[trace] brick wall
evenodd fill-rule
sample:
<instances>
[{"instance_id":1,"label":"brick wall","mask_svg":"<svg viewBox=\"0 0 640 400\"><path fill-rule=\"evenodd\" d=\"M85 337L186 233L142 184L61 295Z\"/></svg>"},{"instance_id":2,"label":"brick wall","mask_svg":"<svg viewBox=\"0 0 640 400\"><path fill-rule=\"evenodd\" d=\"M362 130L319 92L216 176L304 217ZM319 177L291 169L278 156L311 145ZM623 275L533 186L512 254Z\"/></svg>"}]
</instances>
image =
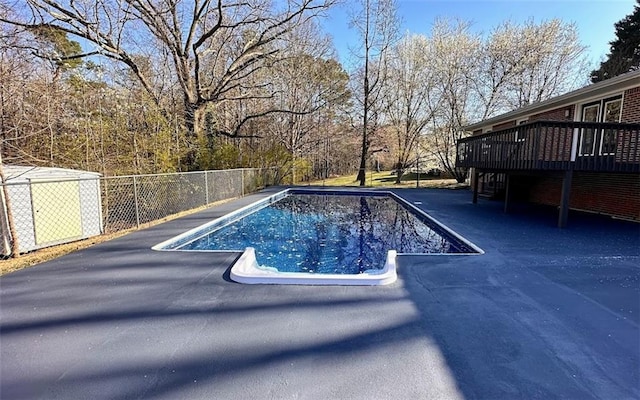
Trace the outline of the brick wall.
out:
<instances>
[{"instance_id":1,"label":"brick wall","mask_svg":"<svg viewBox=\"0 0 640 400\"><path fill-rule=\"evenodd\" d=\"M512 121L510 121L496 125L493 125L492 128L493 131L497 131L513 127L517 126L516 125L516 121L514 120Z\"/></svg>"},{"instance_id":2,"label":"brick wall","mask_svg":"<svg viewBox=\"0 0 640 400\"><path fill-rule=\"evenodd\" d=\"M540 127L538 133L540 146L538 150L538 159L552 161L569 161L571 157L571 152L573 140L573 129L553 127Z\"/></svg>"},{"instance_id":3,"label":"brick wall","mask_svg":"<svg viewBox=\"0 0 640 400\"><path fill-rule=\"evenodd\" d=\"M582 172L574 172L570 201L570 208L582 210L636 220L640 220L640 180L637 174L594 173ZM562 174L551 174L543 177L533 177L525 178L528 182L528 200L535 203L555 206L560 205L562 181Z\"/></svg>"},{"instance_id":4,"label":"brick wall","mask_svg":"<svg viewBox=\"0 0 640 400\"><path fill-rule=\"evenodd\" d=\"M540 177L532 177L522 178L528 185L528 200L534 203L549 205L559 205L561 197L562 175L558 174L551 174Z\"/></svg>"},{"instance_id":5,"label":"brick wall","mask_svg":"<svg viewBox=\"0 0 640 400\"><path fill-rule=\"evenodd\" d=\"M640 123L640 87L636 87L631 89L626 90L624 94L623 107L621 119L621 122L632 123Z\"/></svg>"},{"instance_id":6,"label":"brick wall","mask_svg":"<svg viewBox=\"0 0 640 400\"><path fill-rule=\"evenodd\" d=\"M547 111L534 115L529 118L529 121L541 120L564 121L573 121L575 112L575 105L571 105ZM565 116L567 109L569 112L568 116Z\"/></svg>"}]
</instances>

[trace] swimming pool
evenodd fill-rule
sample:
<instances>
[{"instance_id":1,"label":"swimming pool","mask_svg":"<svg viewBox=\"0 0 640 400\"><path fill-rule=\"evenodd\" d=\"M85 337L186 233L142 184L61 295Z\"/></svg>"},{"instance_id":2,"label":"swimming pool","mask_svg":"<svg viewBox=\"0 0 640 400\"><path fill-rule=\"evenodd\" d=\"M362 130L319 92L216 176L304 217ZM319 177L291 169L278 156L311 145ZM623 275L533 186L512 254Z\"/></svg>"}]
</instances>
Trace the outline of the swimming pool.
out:
<instances>
[{"instance_id":1,"label":"swimming pool","mask_svg":"<svg viewBox=\"0 0 640 400\"><path fill-rule=\"evenodd\" d=\"M372 191L287 189L272 196L155 246L159 250L204 251L245 251L231 269L231 278L242 283L352 284L359 285L391 284L396 278L396 254L475 254L483 252L475 246L391 192Z\"/></svg>"}]
</instances>

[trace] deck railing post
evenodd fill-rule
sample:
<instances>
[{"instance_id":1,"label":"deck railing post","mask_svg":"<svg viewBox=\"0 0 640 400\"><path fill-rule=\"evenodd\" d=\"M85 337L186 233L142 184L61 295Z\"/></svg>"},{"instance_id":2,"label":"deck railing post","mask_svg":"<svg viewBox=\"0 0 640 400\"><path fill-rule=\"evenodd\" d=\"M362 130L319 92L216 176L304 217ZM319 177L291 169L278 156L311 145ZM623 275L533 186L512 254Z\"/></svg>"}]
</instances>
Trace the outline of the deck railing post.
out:
<instances>
[{"instance_id":1,"label":"deck railing post","mask_svg":"<svg viewBox=\"0 0 640 400\"><path fill-rule=\"evenodd\" d=\"M472 202L473 204L477 204L478 198L478 187L479 175L478 170L477 168L473 168L472 181L473 179L473 198Z\"/></svg>"},{"instance_id":2,"label":"deck railing post","mask_svg":"<svg viewBox=\"0 0 640 400\"><path fill-rule=\"evenodd\" d=\"M508 213L510 209L511 185L511 179L510 174L505 174L505 194L504 209L504 213Z\"/></svg>"},{"instance_id":3,"label":"deck railing post","mask_svg":"<svg viewBox=\"0 0 640 400\"><path fill-rule=\"evenodd\" d=\"M561 199L559 211L558 227L562 228L566 227L568 219L569 204L572 181L573 172L573 168L570 168L564 172L562 188Z\"/></svg>"}]
</instances>

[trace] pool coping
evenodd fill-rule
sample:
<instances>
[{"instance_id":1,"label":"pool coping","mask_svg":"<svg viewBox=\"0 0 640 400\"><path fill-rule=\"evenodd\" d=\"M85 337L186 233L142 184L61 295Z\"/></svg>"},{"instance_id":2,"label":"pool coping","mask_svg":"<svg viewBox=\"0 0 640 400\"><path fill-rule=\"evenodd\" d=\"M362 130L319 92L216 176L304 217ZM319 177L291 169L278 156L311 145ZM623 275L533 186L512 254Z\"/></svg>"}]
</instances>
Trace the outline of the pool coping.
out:
<instances>
[{"instance_id":1,"label":"pool coping","mask_svg":"<svg viewBox=\"0 0 640 400\"><path fill-rule=\"evenodd\" d=\"M481 255L485 253L482 249L447 226L392 191L359 189L323 189L287 188L211 221L186 231L181 234L168 239L153 246L151 250L160 251L207 252L216 253L241 253L241 255L231 267L230 276L233 281L245 284L287 284L312 285L387 285L397 281L397 256L458 256ZM382 269L369 270L359 274L319 274L299 272L282 272L272 268L260 267L257 261L254 248L215 250L181 250L180 246L210 233L212 229L220 229L285 197L290 194L324 194L389 196L402 205L415 215L429 221L473 251L468 253L400 253L393 249L388 250L385 264ZM198 232L202 232L201 236L195 236ZM166 248L171 244L174 248Z\"/></svg>"},{"instance_id":2,"label":"pool coping","mask_svg":"<svg viewBox=\"0 0 640 400\"><path fill-rule=\"evenodd\" d=\"M385 285L393 283L397 280L397 275L396 250L388 250L385 265L381 270L370 270L360 274L318 274L298 272L283 272L268 268L260 267L257 261L254 248L248 247L234 264L231 269L230 274L231 279L238 283L249 284L288 284L311 285L335 285L364 286Z\"/></svg>"}]
</instances>

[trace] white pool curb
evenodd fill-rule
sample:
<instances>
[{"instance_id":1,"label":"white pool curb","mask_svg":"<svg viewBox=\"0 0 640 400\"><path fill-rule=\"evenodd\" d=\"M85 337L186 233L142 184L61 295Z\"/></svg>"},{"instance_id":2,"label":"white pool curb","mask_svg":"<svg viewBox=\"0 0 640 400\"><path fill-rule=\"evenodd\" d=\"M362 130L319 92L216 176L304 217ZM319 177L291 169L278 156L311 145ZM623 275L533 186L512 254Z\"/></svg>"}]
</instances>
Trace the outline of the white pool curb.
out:
<instances>
[{"instance_id":1,"label":"white pool curb","mask_svg":"<svg viewBox=\"0 0 640 400\"><path fill-rule=\"evenodd\" d=\"M281 272L270 269L260 267L257 261L254 248L248 247L232 267L230 273L231 279L238 283L249 284L282 284L305 285L359 285L363 286L386 285L393 283L397 280L396 264L396 258L397 254L395 250L388 250L385 266L380 270L370 270L360 274L322 274L291 272Z\"/></svg>"}]
</instances>

